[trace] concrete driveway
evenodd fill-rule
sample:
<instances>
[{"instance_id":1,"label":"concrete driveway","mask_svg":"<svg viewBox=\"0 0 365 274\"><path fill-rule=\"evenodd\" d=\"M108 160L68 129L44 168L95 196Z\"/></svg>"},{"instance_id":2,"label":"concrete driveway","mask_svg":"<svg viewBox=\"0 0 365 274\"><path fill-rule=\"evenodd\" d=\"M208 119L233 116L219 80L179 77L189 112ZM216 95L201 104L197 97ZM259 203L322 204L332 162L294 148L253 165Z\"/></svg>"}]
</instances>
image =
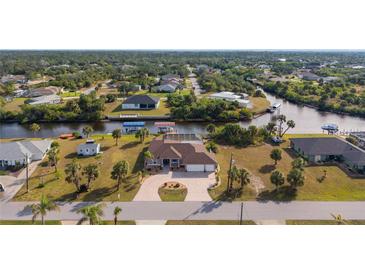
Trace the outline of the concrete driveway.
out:
<instances>
[{"instance_id":1,"label":"concrete driveway","mask_svg":"<svg viewBox=\"0 0 365 274\"><path fill-rule=\"evenodd\" d=\"M187 195L185 201L210 201L212 200L208 193L208 187L215 184L215 173L193 172L182 172L162 171L161 173L151 176L145 179L140 188L133 201L161 201L161 200L158 194L158 190L161 185L166 182L171 181L179 182L187 187Z\"/></svg>"},{"instance_id":2,"label":"concrete driveway","mask_svg":"<svg viewBox=\"0 0 365 274\"><path fill-rule=\"evenodd\" d=\"M5 190L5 191L0 197L0 203L3 202L7 202L11 200L21 188L24 183L25 183L26 175L26 171L24 168L17 177L11 176L0 176L0 183L4 186ZM30 178L32 174L36 169L38 165L41 161L35 161L30 164L29 165L29 176Z\"/></svg>"}]
</instances>

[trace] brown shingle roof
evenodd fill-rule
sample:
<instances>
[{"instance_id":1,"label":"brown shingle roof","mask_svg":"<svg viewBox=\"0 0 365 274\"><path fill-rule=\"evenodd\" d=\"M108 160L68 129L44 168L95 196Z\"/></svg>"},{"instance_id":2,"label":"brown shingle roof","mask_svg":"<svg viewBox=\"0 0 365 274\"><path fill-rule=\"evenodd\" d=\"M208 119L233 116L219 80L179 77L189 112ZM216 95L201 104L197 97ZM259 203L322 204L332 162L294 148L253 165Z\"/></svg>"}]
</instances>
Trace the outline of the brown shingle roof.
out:
<instances>
[{"instance_id":1,"label":"brown shingle roof","mask_svg":"<svg viewBox=\"0 0 365 274\"><path fill-rule=\"evenodd\" d=\"M181 160L182 164L217 164L214 154L207 152L203 144L191 143L187 142L187 143L178 142L178 141L171 142L171 140L163 140L160 138L155 138L150 145L149 150L155 158L160 159L175 159L177 158Z\"/></svg>"}]
</instances>

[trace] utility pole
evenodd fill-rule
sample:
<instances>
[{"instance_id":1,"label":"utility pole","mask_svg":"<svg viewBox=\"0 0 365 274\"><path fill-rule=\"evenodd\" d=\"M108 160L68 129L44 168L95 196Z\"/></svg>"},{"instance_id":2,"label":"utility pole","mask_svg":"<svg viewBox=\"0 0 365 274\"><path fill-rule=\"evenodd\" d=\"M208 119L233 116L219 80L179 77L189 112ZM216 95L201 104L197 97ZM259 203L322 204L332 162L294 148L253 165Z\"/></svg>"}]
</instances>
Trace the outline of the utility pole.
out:
<instances>
[{"instance_id":1,"label":"utility pole","mask_svg":"<svg viewBox=\"0 0 365 274\"><path fill-rule=\"evenodd\" d=\"M243 213L243 202L241 202L240 218L239 225L242 225Z\"/></svg>"},{"instance_id":2,"label":"utility pole","mask_svg":"<svg viewBox=\"0 0 365 274\"><path fill-rule=\"evenodd\" d=\"M231 153L230 162L228 173L227 187L227 191L228 193L230 189L231 173L232 167L233 157L233 153Z\"/></svg>"},{"instance_id":3,"label":"utility pole","mask_svg":"<svg viewBox=\"0 0 365 274\"><path fill-rule=\"evenodd\" d=\"M28 161L29 163L29 158L27 153L25 154L26 166L26 191L28 194L29 190L29 165Z\"/></svg>"}]
</instances>

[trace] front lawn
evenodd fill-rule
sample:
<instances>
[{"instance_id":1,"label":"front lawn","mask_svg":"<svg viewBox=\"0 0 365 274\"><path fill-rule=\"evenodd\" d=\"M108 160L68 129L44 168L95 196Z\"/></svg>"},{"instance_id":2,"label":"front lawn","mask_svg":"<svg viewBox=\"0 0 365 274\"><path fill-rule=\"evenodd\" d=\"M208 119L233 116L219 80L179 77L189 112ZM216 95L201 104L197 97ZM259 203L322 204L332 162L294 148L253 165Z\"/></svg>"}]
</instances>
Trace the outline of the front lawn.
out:
<instances>
[{"instance_id":1,"label":"front lawn","mask_svg":"<svg viewBox=\"0 0 365 274\"><path fill-rule=\"evenodd\" d=\"M7 111L18 112L21 110L21 107L28 98L13 98L13 100L9 102L7 102L3 108Z\"/></svg>"},{"instance_id":2,"label":"front lawn","mask_svg":"<svg viewBox=\"0 0 365 274\"><path fill-rule=\"evenodd\" d=\"M110 136L100 135L102 136L94 136L95 141L101 144L101 149L102 153L97 156L87 157L78 157L76 153L76 149L78 145L85 142L85 140L57 140L60 144L60 160L58 166L58 174L54 173L54 168L47 165L47 159L46 157L33 174L30 180L30 192L26 193L25 184L13 199L17 201L38 201L43 194L54 200L61 201L71 201L75 200L90 201L117 201L119 196L119 201L131 201L137 192L140 186L137 174L143 167L143 154L147 147L151 138L147 138L143 145L133 136L124 135L119 141L119 145L115 147L115 140ZM98 178L92 183L89 192L83 193L76 198L75 191L75 185L66 183L64 169L66 165L74 159L78 159L82 167L93 162L99 166L100 174ZM113 166L118 160L124 160L128 161L130 170L127 182L123 183L119 191L116 190L116 181L110 178L110 174ZM86 183L86 179L83 175L82 183Z\"/></svg>"},{"instance_id":3,"label":"front lawn","mask_svg":"<svg viewBox=\"0 0 365 274\"><path fill-rule=\"evenodd\" d=\"M256 114L265 113L267 109L270 105L270 103L266 98L260 97L250 97L249 100L250 100L253 107L251 110L252 112Z\"/></svg>"},{"instance_id":4,"label":"front lawn","mask_svg":"<svg viewBox=\"0 0 365 274\"><path fill-rule=\"evenodd\" d=\"M296 156L289 147L289 141L285 141L280 147L282 150L282 158L275 167L273 160L270 157L271 150L278 147L266 144L244 148L238 148L231 146L218 146L219 151L216 156L221 168L220 175L222 183L218 188L208 191L214 200L221 199L228 199L225 195L225 190L227 186L227 174L229 167L229 159L232 152L237 168L246 168L249 172L253 174L254 184L245 187L242 193L237 192L235 197L228 197L234 200L254 200L258 198L264 200L282 200L280 201L297 200L332 201L348 201L365 200L365 179L353 179L345 174L338 166L308 166L304 168L305 181L303 186L298 188L296 192L291 189L287 183L280 188L278 192L274 191L274 187L270 181L271 172L278 168L286 177L291 168L291 163ZM326 179L321 182L321 178L325 172L326 169ZM238 189L238 183L234 184ZM296 135L289 135L293 137Z\"/></svg>"}]
</instances>

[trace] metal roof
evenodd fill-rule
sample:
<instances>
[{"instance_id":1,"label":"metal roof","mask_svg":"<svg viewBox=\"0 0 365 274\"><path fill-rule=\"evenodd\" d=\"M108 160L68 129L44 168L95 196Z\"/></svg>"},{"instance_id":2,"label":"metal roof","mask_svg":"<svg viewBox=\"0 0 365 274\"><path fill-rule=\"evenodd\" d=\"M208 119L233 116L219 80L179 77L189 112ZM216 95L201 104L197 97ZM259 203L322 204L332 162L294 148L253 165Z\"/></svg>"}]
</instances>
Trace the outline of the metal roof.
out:
<instances>
[{"instance_id":1,"label":"metal roof","mask_svg":"<svg viewBox=\"0 0 365 274\"><path fill-rule=\"evenodd\" d=\"M133 122L125 122L121 125L124 127L128 127L143 126L141 127L145 126L145 122L141 121L137 121Z\"/></svg>"}]
</instances>

